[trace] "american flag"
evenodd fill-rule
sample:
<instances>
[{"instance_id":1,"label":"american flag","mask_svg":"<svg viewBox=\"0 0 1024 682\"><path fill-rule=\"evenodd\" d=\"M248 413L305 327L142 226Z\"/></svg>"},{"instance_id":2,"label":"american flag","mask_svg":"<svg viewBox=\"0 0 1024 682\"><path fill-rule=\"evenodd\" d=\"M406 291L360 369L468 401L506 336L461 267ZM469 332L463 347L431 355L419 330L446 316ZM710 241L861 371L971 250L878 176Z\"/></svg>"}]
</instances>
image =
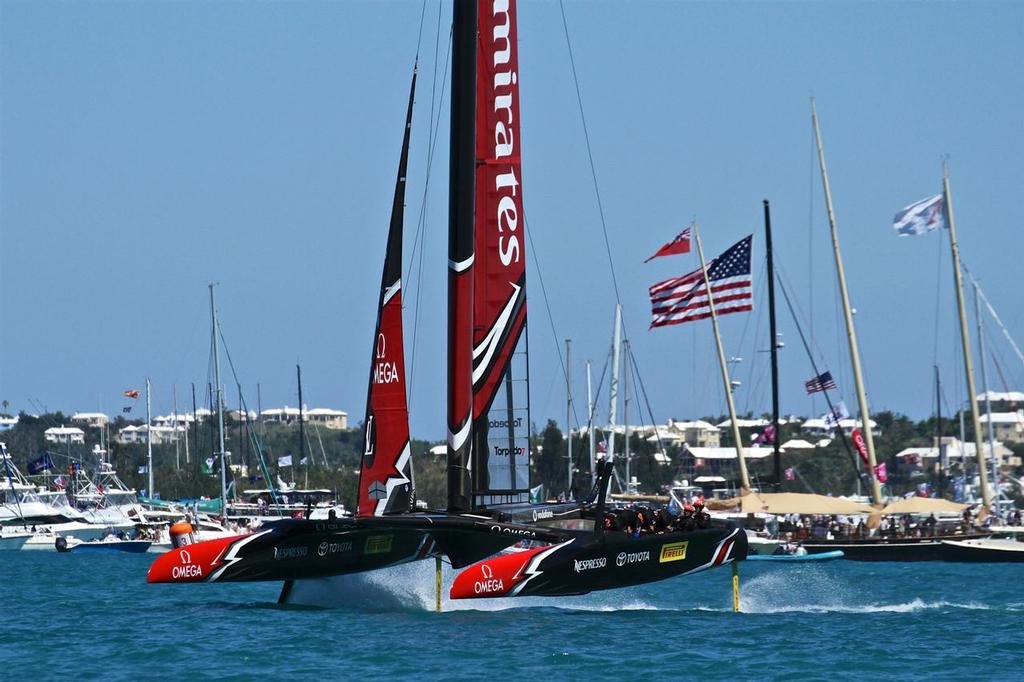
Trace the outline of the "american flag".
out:
<instances>
[{"instance_id":1,"label":"american flag","mask_svg":"<svg viewBox=\"0 0 1024 682\"><path fill-rule=\"evenodd\" d=\"M830 390L836 390L837 386L830 373L827 371L805 382L805 387L808 394Z\"/></svg>"},{"instance_id":2,"label":"american flag","mask_svg":"<svg viewBox=\"0 0 1024 682\"><path fill-rule=\"evenodd\" d=\"M752 235L748 235L719 256L707 264L708 278L712 285L715 310L718 315L752 310L751 271L751 253ZM711 314L708 296L701 268L686 275L661 282L650 287L649 291L652 307L652 328L709 318Z\"/></svg>"},{"instance_id":3,"label":"american flag","mask_svg":"<svg viewBox=\"0 0 1024 682\"><path fill-rule=\"evenodd\" d=\"M645 260L645 263L650 261L657 257L672 255L689 253L691 246L691 227L686 228L669 242L664 245L653 255Z\"/></svg>"}]
</instances>

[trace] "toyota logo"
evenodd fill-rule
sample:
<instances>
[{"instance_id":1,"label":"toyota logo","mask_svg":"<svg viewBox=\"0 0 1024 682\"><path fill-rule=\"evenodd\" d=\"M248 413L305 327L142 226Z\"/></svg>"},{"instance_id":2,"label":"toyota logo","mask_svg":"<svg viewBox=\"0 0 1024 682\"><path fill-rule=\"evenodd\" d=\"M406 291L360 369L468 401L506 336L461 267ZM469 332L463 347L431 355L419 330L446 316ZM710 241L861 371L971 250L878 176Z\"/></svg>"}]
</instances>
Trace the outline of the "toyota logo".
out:
<instances>
[{"instance_id":1,"label":"toyota logo","mask_svg":"<svg viewBox=\"0 0 1024 682\"><path fill-rule=\"evenodd\" d=\"M323 558L327 553L329 547L327 542L325 541L318 546L318 555Z\"/></svg>"},{"instance_id":2,"label":"toyota logo","mask_svg":"<svg viewBox=\"0 0 1024 682\"><path fill-rule=\"evenodd\" d=\"M625 552L620 552L616 558L616 565L621 568L626 562L627 556Z\"/></svg>"},{"instance_id":3,"label":"toyota logo","mask_svg":"<svg viewBox=\"0 0 1024 682\"><path fill-rule=\"evenodd\" d=\"M184 549L180 549L180 555L181 561L183 565L190 564L192 563L192 559L190 553Z\"/></svg>"},{"instance_id":4,"label":"toyota logo","mask_svg":"<svg viewBox=\"0 0 1024 682\"><path fill-rule=\"evenodd\" d=\"M481 568L482 572L484 578L490 580L493 576L493 570L487 564L483 564Z\"/></svg>"}]
</instances>

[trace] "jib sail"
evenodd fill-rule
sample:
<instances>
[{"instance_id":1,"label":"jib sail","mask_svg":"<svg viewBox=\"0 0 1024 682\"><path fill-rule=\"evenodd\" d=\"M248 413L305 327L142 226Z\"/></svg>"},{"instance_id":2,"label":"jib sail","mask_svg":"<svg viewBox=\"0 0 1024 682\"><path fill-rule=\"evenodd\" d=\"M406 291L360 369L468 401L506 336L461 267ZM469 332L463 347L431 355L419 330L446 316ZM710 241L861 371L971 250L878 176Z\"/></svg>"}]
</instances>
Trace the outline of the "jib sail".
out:
<instances>
[{"instance_id":1,"label":"jib sail","mask_svg":"<svg viewBox=\"0 0 1024 682\"><path fill-rule=\"evenodd\" d=\"M382 279L377 322L373 345L364 430L364 453L361 461L358 494L358 516L376 516L413 511L415 503L409 433L403 342L401 279L402 263L402 240L406 176L416 75L414 70L409 99Z\"/></svg>"},{"instance_id":2,"label":"jib sail","mask_svg":"<svg viewBox=\"0 0 1024 682\"><path fill-rule=\"evenodd\" d=\"M525 227L523 207L516 15L515 0L479 0L476 63L476 133L472 364L473 418L472 474L473 507L509 502L526 502L529 498L529 408L526 328Z\"/></svg>"}]
</instances>

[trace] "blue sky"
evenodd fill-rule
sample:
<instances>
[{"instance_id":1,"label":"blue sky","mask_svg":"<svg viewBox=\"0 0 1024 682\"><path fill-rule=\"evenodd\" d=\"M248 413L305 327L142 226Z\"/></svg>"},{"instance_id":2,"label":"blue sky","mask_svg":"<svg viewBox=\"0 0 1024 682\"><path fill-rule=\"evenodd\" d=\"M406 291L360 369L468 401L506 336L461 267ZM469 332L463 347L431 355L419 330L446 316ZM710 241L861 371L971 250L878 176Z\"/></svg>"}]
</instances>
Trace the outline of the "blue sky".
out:
<instances>
[{"instance_id":1,"label":"blue sky","mask_svg":"<svg viewBox=\"0 0 1024 682\"><path fill-rule=\"evenodd\" d=\"M2 1L0 15L0 394L16 409L120 412L122 391L153 379L155 412L170 412L174 384L183 405L190 381L206 386L209 356L207 282L217 281L222 327L250 404L260 383L264 405L295 405L294 364L302 362L306 403L346 409L356 423L362 416L376 298L409 78L421 34L420 74L407 200L407 259L421 214L425 231L424 273L406 282L407 363L412 379L412 431L420 438L444 435L448 100L440 101L451 4L428 4L421 32L421 2L199 3ZM597 177L628 332L657 421L725 411L708 322L648 331L647 285L696 267L693 255L641 262L695 216L710 256L753 230L758 309L722 320L727 353L739 357L737 406L758 413L768 410L761 199L771 199L778 261L812 326L815 342L851 408L855 402L838 312L826 217L812 147L808 99L816 96L871 404L920 417L932 412L931 366L940 364L949 405L962 384L947 245L938 234L899 240L889 228L896 209L940 190L942 157L949 155L961 251L1015 337L1024 337L1019 272L1024 143L1024 5L1017 3L566 3L565 8ZM538 259L528 260L533 420L565 419L558 352L571 336L576 396L585 395L583 361L590 358L598 374L609 351L614 296L560 10L556 3L520 2L523 183L527 220ZM802 391L811 371L787 312L781 310L783 412L822 412ZM990 323L987 331L1009 389L1024 387L1024 369ZM432 90L441 117L437 150L426 185ZM415 362L411 342L417 287L420 303ZM555 334L547 317L538 274L549 295ZM990 365L991 388L1003 389L994 366Z\"/></svg>"}]
</instances>

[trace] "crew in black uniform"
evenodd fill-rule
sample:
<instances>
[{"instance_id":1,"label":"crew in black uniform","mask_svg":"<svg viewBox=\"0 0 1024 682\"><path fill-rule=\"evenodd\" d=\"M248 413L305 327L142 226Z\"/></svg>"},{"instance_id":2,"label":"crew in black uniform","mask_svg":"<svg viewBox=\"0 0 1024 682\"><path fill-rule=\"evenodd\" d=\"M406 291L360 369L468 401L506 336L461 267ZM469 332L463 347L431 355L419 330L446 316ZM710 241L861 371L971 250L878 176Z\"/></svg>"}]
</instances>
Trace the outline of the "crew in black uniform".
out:
<instances>
[{"instance_id":1,"label":"crew in black uniform","mask_svg":"<svg viewBox=\"0 0 1024 682\"><path fill-rule=\"evenodd\" d=\"M673 517L666 508L660 508L655 512L653 522L654 532L660 534L668 531L671 527L673 521Z\"/></svg>"},{"instance_id":2,"label":"crew in black uniform","mask_svg":"<svg viewBox=\"0 0 1024 682\"><path fill-rule=\"evenodd\" d=\"M683 513L676 519L675 528L678 531L688 532L695 530L694 508L691 504L686 504L683 509Z\"/></svg>"},{"instance_id":3,"label":"crew in black uniform","mask_svg":"<svg viewBox=\"0 0 1024 682\"><path fill-rule=\"evenodd\" d=\"M694 503L694 521L697 528L702 529L710 528L710 514L705 510L703 500L697 499Z\"/></svg>"}]
</instances>

